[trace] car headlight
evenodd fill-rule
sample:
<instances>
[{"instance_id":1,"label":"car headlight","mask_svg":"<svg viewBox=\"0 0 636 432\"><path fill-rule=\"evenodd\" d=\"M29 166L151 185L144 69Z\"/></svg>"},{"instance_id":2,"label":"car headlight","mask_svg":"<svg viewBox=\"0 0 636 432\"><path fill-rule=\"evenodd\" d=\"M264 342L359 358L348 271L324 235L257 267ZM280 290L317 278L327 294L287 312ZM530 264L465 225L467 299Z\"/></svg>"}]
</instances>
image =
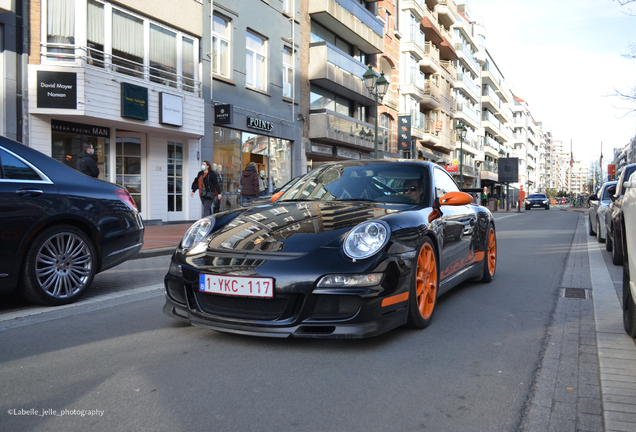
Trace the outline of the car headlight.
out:
<instances>
[{"instance_id":1,"label":"car headlight","mask_svg":"<svg viewBox=\"0 0 636 432\"><path fill-rule=\"evenodd\" d=\"M390 230L386 223L378 221L371 221L360 224L350 231L344 242L344 251L347 256L355 260L367 258L377 253L388 241Z\"/></svg>"},{"instance_id":2,"label":"car headlight","mask_svg":"<svg viewBox=\"0 0 636 432\"><path fill-rule=\"evenodd\" d=\"M194 245L202 241L206 237L208 236L214 226L215 218L203 218L193 224L188 230L185 234L182 240L181 244L182 248L186 249L190 249Z\"/></svg>"},{"instance_id":3,"label":"car headlight","mask_svg":"<svg viewBox=\"0 0 636 432\"><path fill-rule=\"evenodd\" d=\"M545 199L547 200L544 200L544 204L548 204L549 200Z\"/></svg>"},{"instance_id":4,"label":"car headlight","mask_svg":"<svg viewBox=\"0 0 636 432\"><path fill-rule=\"evenodd\" d=\"M530 204L529 200L526 199L525 202L525 204Z\"/></svg>"}]
</instances>

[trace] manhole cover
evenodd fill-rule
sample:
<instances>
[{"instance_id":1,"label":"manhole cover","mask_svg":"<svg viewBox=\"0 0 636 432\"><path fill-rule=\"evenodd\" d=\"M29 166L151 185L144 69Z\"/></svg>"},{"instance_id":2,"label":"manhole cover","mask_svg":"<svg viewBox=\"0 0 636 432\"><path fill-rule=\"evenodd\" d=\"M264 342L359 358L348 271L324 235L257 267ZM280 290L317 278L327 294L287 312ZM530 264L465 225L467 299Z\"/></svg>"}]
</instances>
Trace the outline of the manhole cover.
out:
<instances>
[{"instance_id":1,"label":"manhole cover","mask_svg":"<svg viewBox=\"0 0 636 432\"><path fill-rule=\"evenodd\" d=\"M587 294L586 289L576 288L564 288L563 291L563 297L568 298L585 299L587 298Z\"/></svg>"}]
</instances>

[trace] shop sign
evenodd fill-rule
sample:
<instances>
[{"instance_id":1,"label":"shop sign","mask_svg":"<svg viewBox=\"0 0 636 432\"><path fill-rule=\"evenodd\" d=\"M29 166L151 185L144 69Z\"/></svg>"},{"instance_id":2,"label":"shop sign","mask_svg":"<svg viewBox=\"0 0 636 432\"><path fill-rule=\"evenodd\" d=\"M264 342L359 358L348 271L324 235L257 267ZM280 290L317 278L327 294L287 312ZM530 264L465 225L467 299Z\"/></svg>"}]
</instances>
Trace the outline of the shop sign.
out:
<instances>
[{"instance_id":1,"label":"shop sign","mask_svg":"<svg viewBox=\"0 0 636 432\"><path fill-rule=\"evenodd\" d=\"M436 120L435 123L435 127L436 131L442 131L443 129L443 120Z\"/></svg>"},{"instance_id":2,"label":"shop sign","mask_svg":"<svg viewBox=\"0 0 636 432\"><path fill-rule=\"evenodd\" d=\"M445 167L446 171L450 173L453 172L458 172L458 166L456 165L446 165Z\"/></svg>"},{"instance_id":3,"label":"shop sign","mask_svg":"<svg viewBox=\"0 0 636 432\"><path fill-rule=\"evenodd\" d=\"M230 104L225 104L221 105L214 105L214 124L232 124L232 120L233 106Z\"/></svg>"},{"instance_id":4,"label":"shop sign","mask_svg":"<svg viewBox=\"0 0 636 432\"><path fill-rule=\"evenodd\" d=\"M336 148L337 156L345 158L354 159L361 159L360 153L342 148Z\"/></svg>"},{"instance_id":5,"label":"shop sign","mask_svg":"<svg viewBox=\"0 0 636 432\"><path fill-rule=\"evenodd\" d=\"M405 116L398 116L398 150L411 150L411 115L407 115Z\"/></svg>"},{"instance_id":6,"label":"shop sign","mask_svg":"<svg viewBox=\"0 0 636 432\"><path fill-rule=\"evenodd\" d=\"M273 123L259 119L248 117L247 118L247 127L269 132L272 132L274 127Z\"/></svg>"},{"instance_id":7,"label":"shop sign","mask_svg":"<svg viewBox=\"0 0 636 432\"><path fill-rule=\"evenodd\" d=\"M168 93L160 92L160 112L159 123L177 126L183 126L183 99L181 96L173 95Z\"/></svg>"},{"instance_id":8,"label":"shop sign","mask_svg":"<svg viewBox=\"0 0 636 432\"><path fill-rule=\"evenodd\" d=\"M55 120L51 120L51 128L53 132L59 132L72 134L92 136L110 138L110 128L76 123L67 122Z\"/></svg>"},{"instance_id":9,"label":"shop sign","mask_svg":"<svg viewBox=\"0 0 636 432\"><path fill-rule=\"evenodd\" d=\"M121 82L121 116L131 118L143 120L148 120L148 89L145 87L137 86L129 83Z\"/></svg>"},{"instance_id":10,"label":"shop sign","mask_svg":"<svg viewBox=\"0 0 636 432\"><path fill-rule=\"evenodd\" d=\"M311 151L314 153L319 153L331 156L333 155L333 148L329 146L320 145L316 144L312 144L311 147Z\"/></svg>"},{"instance_id":11,"label":"shop sign","mask_svg":"<svg viewBox=\"0 0 636 432\"><path fill-rule=\"evenodd\" d=\"M37 108L44 108L67 109L76 109L77 105L77 73L44 71L37 71Z\"/></svg>"}]
</instances>

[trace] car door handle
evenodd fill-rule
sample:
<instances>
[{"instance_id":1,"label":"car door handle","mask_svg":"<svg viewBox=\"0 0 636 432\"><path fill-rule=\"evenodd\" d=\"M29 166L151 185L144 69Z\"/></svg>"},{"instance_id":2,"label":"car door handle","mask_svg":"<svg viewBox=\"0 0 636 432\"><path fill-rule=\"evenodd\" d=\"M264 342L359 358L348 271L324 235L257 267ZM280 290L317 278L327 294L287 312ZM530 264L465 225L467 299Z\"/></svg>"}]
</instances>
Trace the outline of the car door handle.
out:
<instances>
[{"instance_id":1,"label":"car door handle","mask_svg":"<svg viewBox=\"0 0 636 432\"><path fill-rule=\"evenodd\" d=\"M24 195L35 197L43 195L43 191L42 190L32 189L20 189L15 192L19 195L24 196L26 196Z\"/></svg>"}]
</instances>

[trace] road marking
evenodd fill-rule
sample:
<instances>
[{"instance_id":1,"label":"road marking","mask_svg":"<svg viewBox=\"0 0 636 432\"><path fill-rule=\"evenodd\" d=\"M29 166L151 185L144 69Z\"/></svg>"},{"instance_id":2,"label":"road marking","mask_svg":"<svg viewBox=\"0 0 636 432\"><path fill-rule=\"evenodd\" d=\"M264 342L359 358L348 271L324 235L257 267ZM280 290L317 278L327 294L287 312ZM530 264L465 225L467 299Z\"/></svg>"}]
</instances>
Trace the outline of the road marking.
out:
<instances>
[{"instance_id":1,"label":"road marking","mask_svg":"<svg viewBox=\"0 0 636 432\"><path fill-rule=\"evenodd\" d=\"M158 295L163 294L164 283L132 289L124 291L111 293L94 297L83 301L82 300L68 305L52 307L40 306L0 315L0 323L7 322L13 320L40 315L59 312L76 308L88 306L110 300L117 299L147 293Z\"/></svg>"},{"instance_id":2,"label":"road marking","mask_svg":"<svg viewBox=\"0 0 636 432\"><path fill-rule=\"evenodd\" d=\"M495 220L499 220L511 217L514 217L519 215L522 213L517 213L519 214L508 215L500 217L495 217L493 216Z\"/></svg>"}]
</instances>

